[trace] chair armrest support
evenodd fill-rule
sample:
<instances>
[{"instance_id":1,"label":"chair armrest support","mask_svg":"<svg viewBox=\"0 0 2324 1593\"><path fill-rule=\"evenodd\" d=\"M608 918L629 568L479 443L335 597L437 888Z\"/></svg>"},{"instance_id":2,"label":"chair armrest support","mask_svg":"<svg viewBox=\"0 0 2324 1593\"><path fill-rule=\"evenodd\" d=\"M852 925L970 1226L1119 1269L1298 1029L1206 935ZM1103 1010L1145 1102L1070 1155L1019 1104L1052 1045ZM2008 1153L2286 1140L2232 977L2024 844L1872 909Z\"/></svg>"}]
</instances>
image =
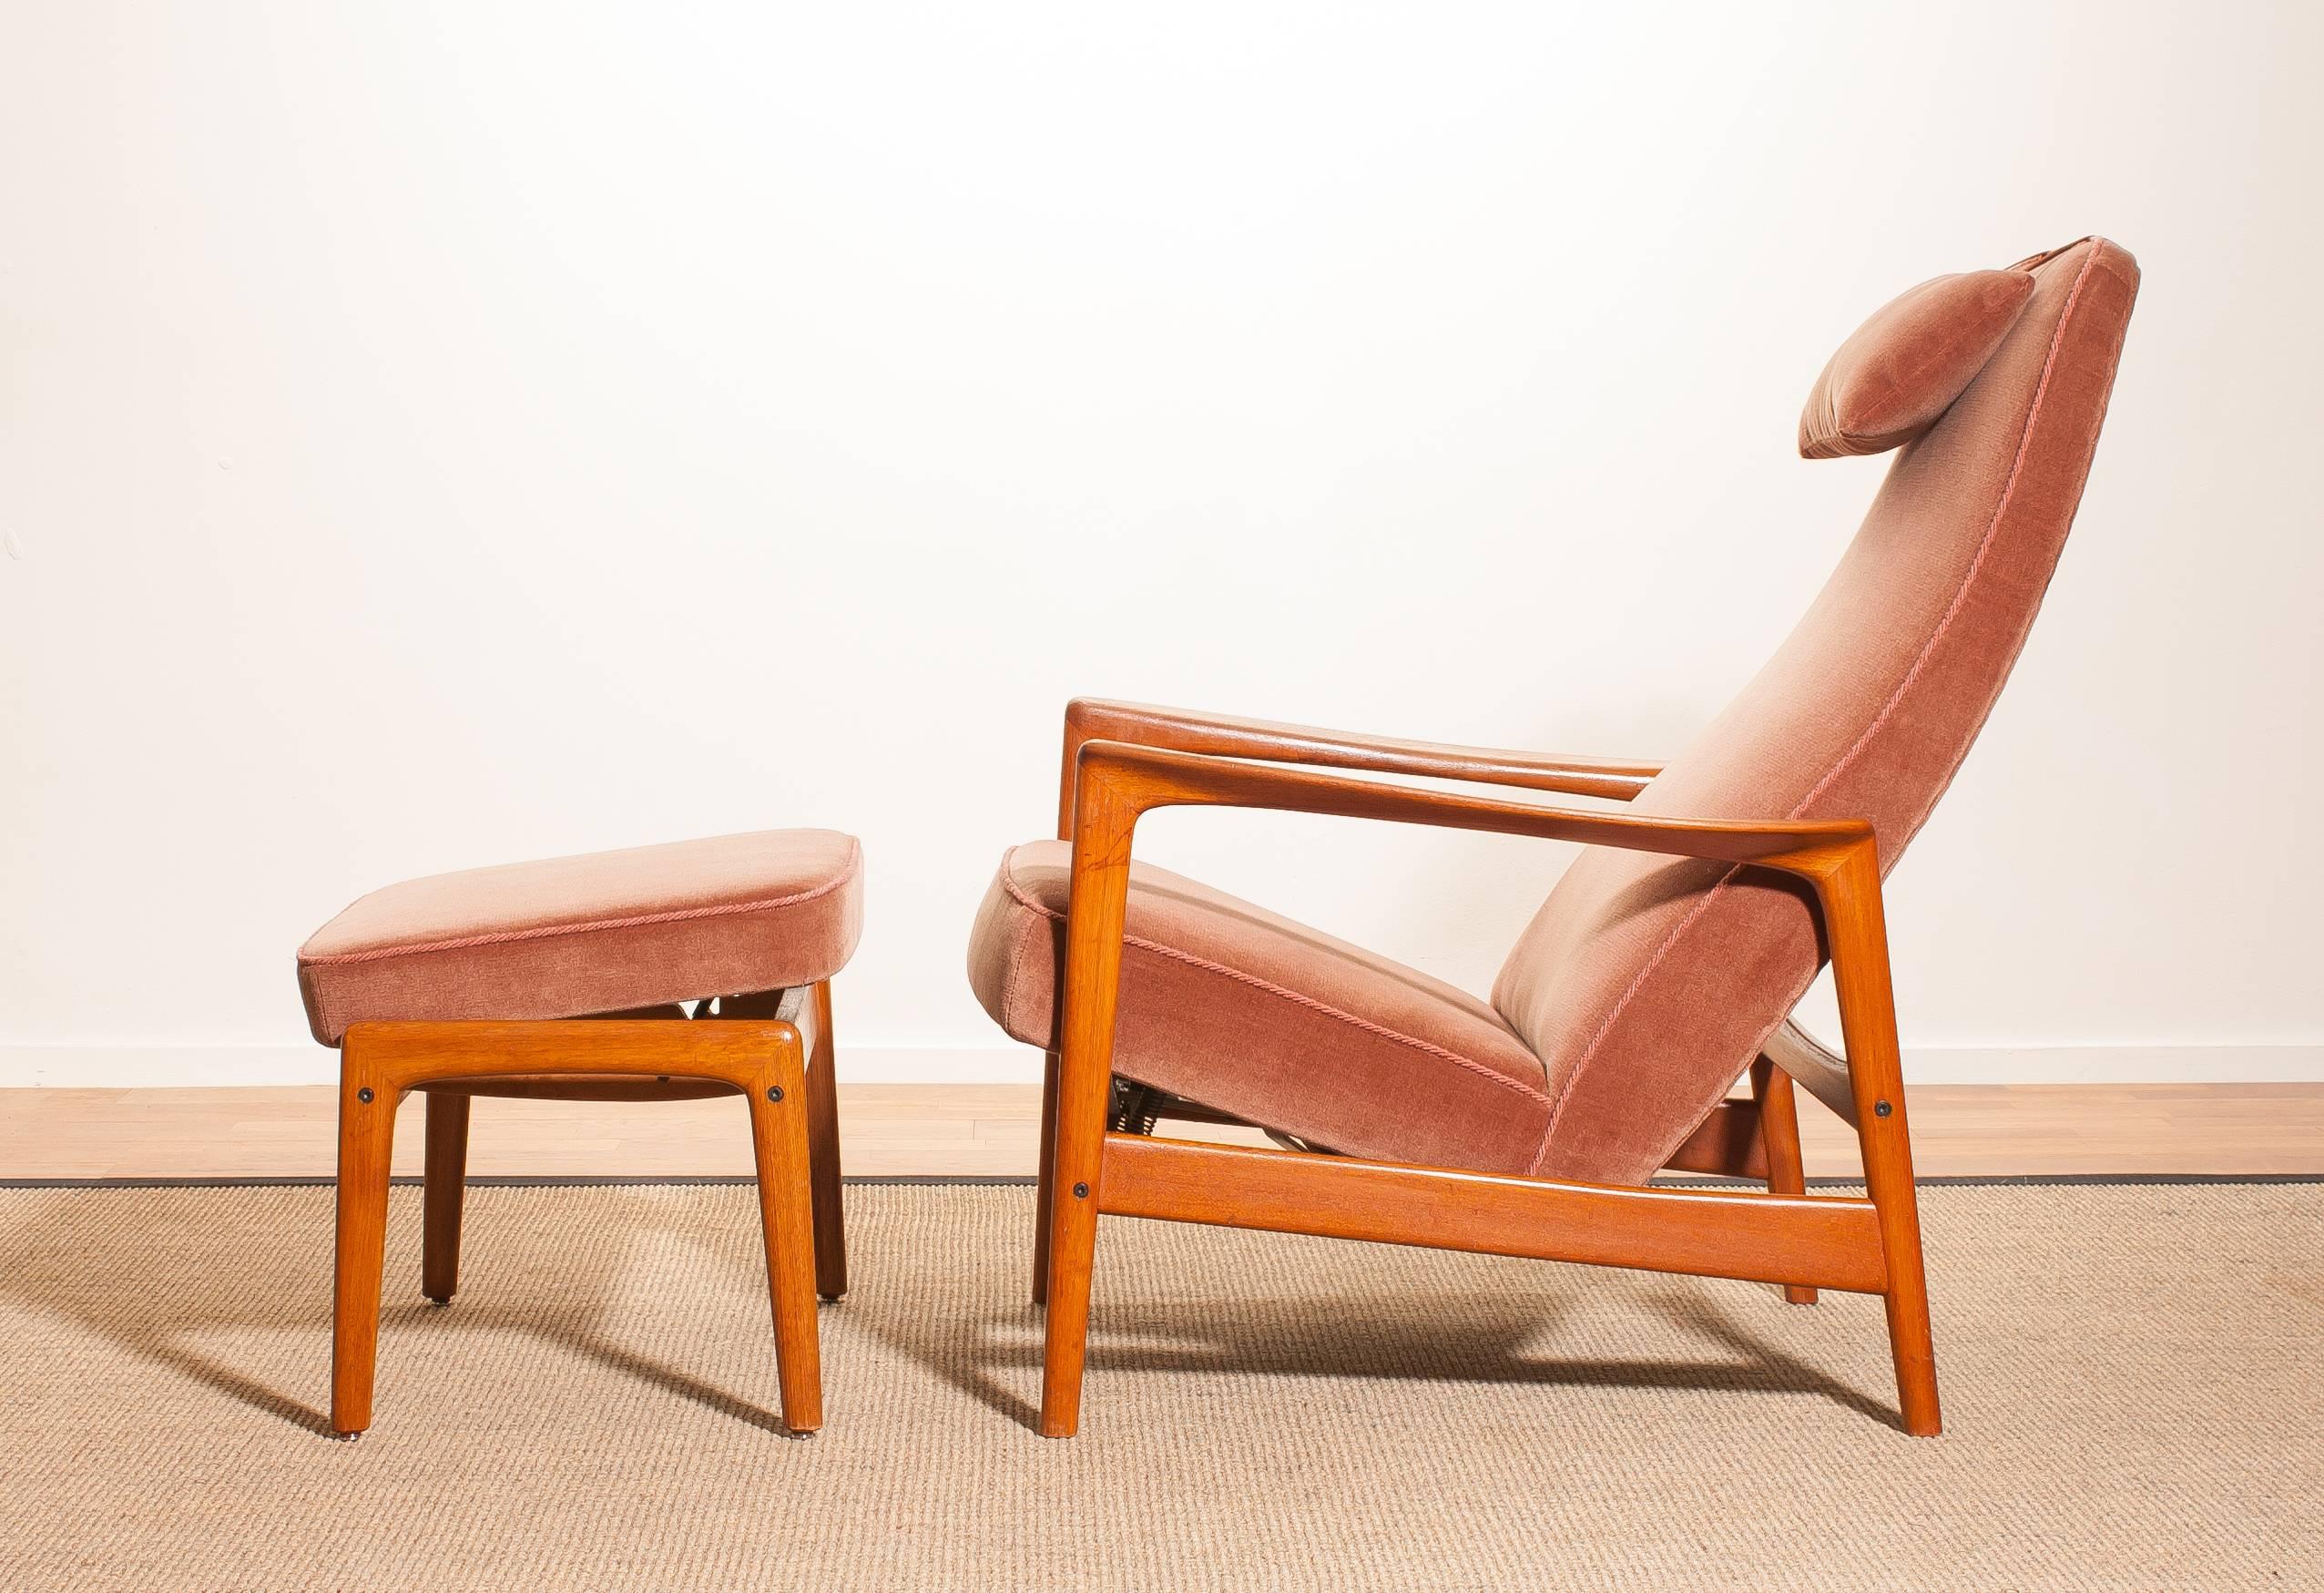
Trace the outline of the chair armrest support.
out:
<instances>
[{"instance_id":1,"label":"chair armrest support","mask_svg":"<svg viewBox=\"0 0 2324 1593\"><path fill-rule=\"evenodd\" d=\"M1067 704L1061 773L1059 839L1071 839L1076 759L1084 743L1098 740L1266 761L1435 777L1626 801L1636 796L1660 770L1659 763L1470 747L1397 739L1126 702L1079 698Z\"/></svg>"},{"instance_id":2,"label":"chair armrest support","mask_svg":"<svg viewBox=\"0 0 2324 1593\"><path fill-rule=\"evenodd\" d=\"M1110 1073L1133 837L1138 817L1159 807L1194 805L1272 809L1540 837L1781 870L1810 883L1825 927L1841 1009L1849 1104L1862 1143L1869 1179L1878 1188L1911 1187L1911 1174L1875 833L1862 820L1737 822L1589 812L1362 780L1267 763L1102 740L1087 740L1076 751L1058 1100L1059 1166L1094 1167ZM1886 1243L1917 1242L1917 1220L1908 1205Z\"/></svg>"}]
</instances>

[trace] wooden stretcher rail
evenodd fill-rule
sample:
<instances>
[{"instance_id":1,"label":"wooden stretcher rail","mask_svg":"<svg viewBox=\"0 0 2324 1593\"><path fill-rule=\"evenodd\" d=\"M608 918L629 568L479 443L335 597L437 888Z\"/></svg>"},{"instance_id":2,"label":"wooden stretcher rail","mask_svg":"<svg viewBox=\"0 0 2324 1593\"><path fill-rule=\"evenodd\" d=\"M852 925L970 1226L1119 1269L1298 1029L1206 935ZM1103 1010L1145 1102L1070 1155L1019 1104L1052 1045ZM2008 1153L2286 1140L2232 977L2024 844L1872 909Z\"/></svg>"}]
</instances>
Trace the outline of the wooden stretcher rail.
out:
<instances>
[{"instance_id":1,"label":"wooden stretcher rail","mask_svg":"<svg viewBox=\"0 0 2324 1593\"><path fill-rule=\"evenodd\" d=\"M1855 1198L1590 1185L1110 1133L1106 1138L1097 1208L1105 1213L1413 1245L1878 1294L1889 1287L1878 1218L1871 1201Z\"/></svg>"}]
</instances>

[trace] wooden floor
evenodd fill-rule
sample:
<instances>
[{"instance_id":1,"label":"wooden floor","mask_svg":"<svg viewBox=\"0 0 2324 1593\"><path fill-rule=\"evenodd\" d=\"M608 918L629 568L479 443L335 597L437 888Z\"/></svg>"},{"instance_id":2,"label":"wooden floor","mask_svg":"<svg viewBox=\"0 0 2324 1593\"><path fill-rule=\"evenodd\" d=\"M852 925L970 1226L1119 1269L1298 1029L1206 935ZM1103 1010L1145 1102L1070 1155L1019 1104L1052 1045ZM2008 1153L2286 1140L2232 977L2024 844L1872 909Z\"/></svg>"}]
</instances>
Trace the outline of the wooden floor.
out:
<instances>
[{"instance_id":1,"label":"wooden floor","mask_svg":"<svg viewBox=\"0 0 2324 1593\"><path fill-rule=\"evenodd\" d=\"M1923 1176L2036 1174L2324 1174L2324 1084L2082 1086L1923 1087L1910 1097L1918 1169ZM191 1089L0 1089L0 1179L296 1177L331 1172L335 1091L328 1087ZM472 1175L737 1175L751 1171L745 1113L733 1099L637 1105L481 1099L474 1106ZM1038 1092L1025 1086L841 1086L844 1169L851 1175L1029 1176L1034 1167ZM1803 1095L1800 1112L1811 1176L1856 1172L1852 1132ZM421 1170L421 1106L407 1101L394 1149L397 1172Z\"/></svg>"}]
</instances>

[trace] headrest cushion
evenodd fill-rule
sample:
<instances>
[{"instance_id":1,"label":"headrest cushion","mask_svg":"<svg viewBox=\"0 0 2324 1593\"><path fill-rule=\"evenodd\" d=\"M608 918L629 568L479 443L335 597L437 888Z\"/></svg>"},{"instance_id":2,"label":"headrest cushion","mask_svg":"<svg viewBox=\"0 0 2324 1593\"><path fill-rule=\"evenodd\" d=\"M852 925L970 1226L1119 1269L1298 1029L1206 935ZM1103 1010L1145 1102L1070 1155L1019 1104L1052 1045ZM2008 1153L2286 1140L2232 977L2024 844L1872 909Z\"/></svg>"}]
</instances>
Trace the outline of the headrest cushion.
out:
<instances>
[{"instance_id":1,"label":"headrest cushion","mask_svg":"<svg viewBox=\"0 0 2324 1593\"><path fill-rule=\"evenodd\" d=\"M1800 418L1799 446L1805 458L1878 454L1899 446L1930 429L1984 366L2024 310L2034 288L2034 277L2022 268L1942 276L1910 290L1875 312L1836 352L1818 380Z\"/></svg>"}]
</instances>

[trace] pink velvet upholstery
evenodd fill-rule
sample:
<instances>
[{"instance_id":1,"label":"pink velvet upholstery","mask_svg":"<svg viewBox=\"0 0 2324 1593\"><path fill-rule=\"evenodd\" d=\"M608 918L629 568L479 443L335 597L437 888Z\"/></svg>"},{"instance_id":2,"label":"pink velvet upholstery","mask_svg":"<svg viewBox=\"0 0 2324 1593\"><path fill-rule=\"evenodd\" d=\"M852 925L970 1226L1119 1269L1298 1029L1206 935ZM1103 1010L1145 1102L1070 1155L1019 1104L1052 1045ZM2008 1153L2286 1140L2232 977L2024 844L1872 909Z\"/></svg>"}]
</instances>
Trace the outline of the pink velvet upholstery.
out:
<instances>
[{"instance_id":1,"label":"pink velvet upholstery","mask_svg":"<svg viewBox=\"0 0 2324 1593\"><path fill-rule=\"evenodd\" d=\"M2033 293L1990 360L1933 425L1901 450L1839 568L1780 650L1708 729L1635 801L1635 811L1703 818L1869 818L1877 831L1883 869L1891 869L1967 754L2019 654L2071 526L2095 445L2138 282L2136 264L2119 246L2094 238L2027 263ZM1514 949L1493 991L1495 1005L1544 1059L1554 1105L1534 1167L1544 1174L1622 1182L1650 1174L1707 1112L1804 993L1825 960L1815 919L1799 886L1779 875L1594 848L1577 859Z\"/></svg>"},{"instance_id":2,"label":"pink velvet upholstery","mask_svg":"<svg viewBox=\"0 0 2324 1593\"><path fill-rule=\"evenodd\" d=\"M1548 1105L1539 1060L1488 1005L1436 979L1159 868L1133 863L1115 1047L1115 1071L1345 1153L1520 1169L1537 1148ZM1010 851L978 914L968 962L972 987L987 1012L1014 1038L1051 1050L1058 1045L1057 971L1062 955L1071 847L1049 840Z\"/></svg>"},{"instance_id":3,"label":"pink velvet upholstery","mask_svg":"<svg viewBox=\"0 0 2324 1593\"><path fill-rule=\"evenodd\" d=\"M1163 872L1134 868L1116 1047L1117 1072L1326 1146L1392 1159L1629 1183L1654 1173L1728 1090L1813 980L1825 957L1805 889L1777 874L1595 848L1578 858L1515 946L1493 989L1493 1014L1442 984ZM2073 520L2101 425L2139 278L2127 251L2093 238L2008 268L1928 283L1877 313L1825 370L1802 425L1802 450L1817 455L1902 445L1857 537L1797 630L1722 715L1636 799L1635 811L1695 818L1870 820L1891 868L1963 761L2018 656ZM1066 850L1049 842L1012 853L978 916L970 951L971 982L987 1011L1018 1039L1054 1046Z\"/></svg>"},{"instance_id":4,"label":"pink velvet upholstery","mask_svg":"<svg viewBox=\"0 0 2324 1593\"><path fill-rule=\"evenodd\" d=\"M408 881L363 896L316 933L298 953L299 979L314 1037L335 1047L350 1024L365 1020L546 1019L651 1007L698 996L756 992L816 983L838 972L851 955L861 927L861 853L853 837L828 831L789 829L473 870Z\"/></svg>"},{"instance_id":5,"label":"pink velvet upholstery","mask_svg":"<svg viewBox=\"0 0 2324 1593\"><path fill-rule=\"evenodd\" d=\"M1935 279L1909 291L1873 314L1831 357L1804 406L1799 427L1799 452L1808 458L1878 454L1898 446L1930 428L1983 368L2030 301L2034 278L2024 270L1973 271Z\"/></svg>"}]
</instances>

